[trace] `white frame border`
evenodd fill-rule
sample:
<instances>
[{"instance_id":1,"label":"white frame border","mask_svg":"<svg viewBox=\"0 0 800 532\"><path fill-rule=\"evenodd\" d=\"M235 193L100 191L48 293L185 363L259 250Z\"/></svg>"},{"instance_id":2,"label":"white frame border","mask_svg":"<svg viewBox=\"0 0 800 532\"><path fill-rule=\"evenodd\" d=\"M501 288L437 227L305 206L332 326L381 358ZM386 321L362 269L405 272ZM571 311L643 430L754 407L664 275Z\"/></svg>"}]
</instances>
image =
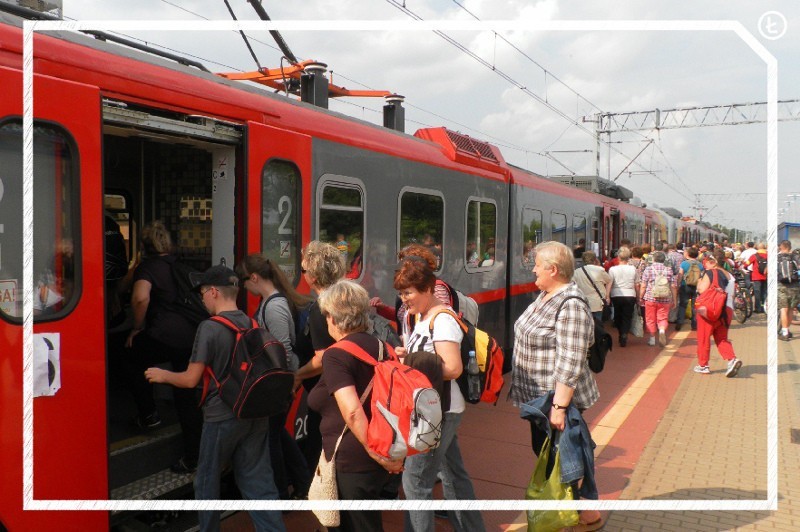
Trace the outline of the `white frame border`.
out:
<instances>
[{"instance_id":1,"label":"white frame border","mask_svg":"<svg viewBox=\"0 0 800 532\"><path fill-rule=\"evenodd\" d=\"M390 510L426 509L499 510L570 509L682 511L693 510L776 511L778 507L777 434L778 429L777 328L777 305L768 305L767 403L772 414L767 416L767 500L625 500L535 501L513 500L443 501L261 501L131 500L42 500L33 498L33 268L33 35L35 31L82 30L217 31L244 30L323 31L496 31L513 30L536 31L695 31L736 33L767 65L767 204L774 207L767 210L768 254L777 254L777 220L778 130L777 126L778 72L777 60L739 21L708 21L686 20L663 21L641 20L576 21L425 21L389 20L283 21L145 21L23 21L23 510L96 510L107 511L130 510L309 510L313 509ZM768 266L768 293L771 301L777 301L776 264L771 260Z\"/></svg>"}]
</instances>

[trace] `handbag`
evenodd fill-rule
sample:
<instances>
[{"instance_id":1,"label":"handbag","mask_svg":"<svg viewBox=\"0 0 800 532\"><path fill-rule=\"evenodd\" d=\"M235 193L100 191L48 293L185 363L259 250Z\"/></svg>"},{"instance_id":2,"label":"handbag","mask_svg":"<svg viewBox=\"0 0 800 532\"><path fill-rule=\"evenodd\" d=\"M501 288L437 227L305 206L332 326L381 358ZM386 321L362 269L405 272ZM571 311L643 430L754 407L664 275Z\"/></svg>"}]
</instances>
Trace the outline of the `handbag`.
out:
<instances>
[{"instance_id":1,"label":"handbag","mask_svg":"<svg viewBox=\"0 0 800 532\"><path fill-rule=\"evenodd\" d=\"M561 482L560 475L560 452L556 449L554 466L549 478L545 476L551 448L551 441L548 436L540 452L536 466L526 491L526 500L573 500L573 489L570 484ZM579 521L579 515L577 510L527 510L528 532L534 532L557 531L563 528L577 525Z\"/></svg>"},{"instance_id":2,"label":"handbag","mask_svg":"<svg viewBox=\"0 0 800 532\"><path fill-rule=\"evenodd\" d=\"M612 315L612 308L611 304L607 302L605 297L601 293L595 284L593 280L586 270L584 265L580 268L589 280L592 286L597 293L603 303L602 316L601 321L605 322L610 320Z\"/></svg>"},{"instance_id":3,"label":"handbag","mask_svg":"<svg viewBox=\"0 0 800 532\"><path fill-rule=\"evenodd\" d=\"M319 461L314 473L308 492L308 500L338 500L338 491L336 478L335 457L342 439L348 428L346 425L338 440L330 461L326 459L324 449L322 450ZM329 527L338 527L340 524L340 515L339 510L312 510L322 526Z\"/></svg>"},{"instance_id":4,"label":"handbag","mask_svg":"<svg viewBox=\"0 0 800 532\"><path fill-rule=\"evenodd\" d=\"M632 319L629 333L635 337L640 338L644 336L643 321L638 305L635 305L633 309Z\"/></svg>"}]
</instances>

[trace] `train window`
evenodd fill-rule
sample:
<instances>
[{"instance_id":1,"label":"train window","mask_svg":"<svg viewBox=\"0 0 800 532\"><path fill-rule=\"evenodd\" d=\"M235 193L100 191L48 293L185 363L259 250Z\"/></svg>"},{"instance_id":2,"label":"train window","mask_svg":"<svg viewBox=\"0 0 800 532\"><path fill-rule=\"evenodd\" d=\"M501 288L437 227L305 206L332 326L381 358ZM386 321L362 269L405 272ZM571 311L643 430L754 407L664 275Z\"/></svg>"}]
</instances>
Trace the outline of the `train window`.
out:
<instances>
[{"instance_id":1,"label":"train window","mask_svg":"<svg viewBox=\"0 0 800 532\"><path fill-rule=\"evenodd\" d=\"M495 245L497 221L497 209L495 203L484 200L469 200L467 206L466 254L465 255L467 270L492 267L495 262Z\"/></svg>"},{"instance_id":2,"label":"train window","mask_svg":"<svg viewBox=\"0 0 800 532\"><path fill-rule=\"evenodd\" d=\"M572 226L573 234L573 242L574 246L581 246L580 240L583 239L583 247L587 249L592 249L586 246L587 227L586 218L582 216L573 216L573 222Z\"/></svg>"},{"instance_id":3,"label":"train window","mask_svg":"<svg viewBox=\"0 0 800 532\"><path fill-rule=\"evenodd\" d=\"M362 270L362 252L364 229L364 213L363 190L358 184L328 181L323 185L319 204L318 237L321 241L328 242L337 247L344 258L347 266L347 277L354 279L360 277Z\"/></svg>"},{"instance_id":4,"label":"train window","mask_svg":"<svg viewBox=\"0 0 800 532\"><path fill-rule=\"evenodd\" d=\"M444 199L441 194L430 191L424 192L408 189L401 192L399 214L399 245L401 249L410 243L419 243L429 247L436 257L438 262L437 272L441 267L443 254L444 218Z\"/></svg>"},{"instance_id":5,"label":"train window","mask_svg":"<svg viewBox=\"0 0 800 532\"><path fill-rule=\"evenodd\" d=\"M74 142L64 130L55 125L35 122L33 135L34 167L33 191L34 201L33 224L33 271L35 287L33 306L35 321L44 321L63 317L76 305L80 292L79 188L78 157ZM4 169L0 177L0 316L19 323L22 316L23 237L21 225L23 196L22 164L22 123L16 120L0 124L0 168Z\"/></svg>"},{"instance_id":6,"label":"train window","mask_svg":"<svg viewBox=\"0 0 800 532\"><path fill-rule=\"evenodd\" d=\"M592 217L592 235L591 239L592 243L592 250L596 250L599 251L600 233L599 219L596 217ZM597 246L594 245L597 244Z\"/></svg>"},{"instance_id":7,"label":"train window","mask_svg":"<svg viewBox=\"0 0 800 532\"><path fill-rule=\"evenodd\" d=\"M262 173L262 230L261 249L263 255L276 263L295 285L299 280L300 240L301 201L300 203L301 185L300 172L294 164L286 161L272 160L266 164Z\"/></svg>"},{"instance_id":8,"label":"train window","mask_svg":"<svg viewBox=\"0 0 800 532\"><path fill-rule=\"evenodd\" d=\"M542 224L542 215L541 211L525 207L522 212L522 258L523 266L527 268L532 268L534 261L534 247L543 241Z\"/></svg>"},{"instance_id":9,"label":"train window","mask_svg":"<svg viewBox=\"0 0 800 532\"><path fill-rule=\"evenodd\" d=\"M551 213L551 239L565 244L567 243L566 234L567 218L565 214L555 213Z\"/></svg>"}]
</instances>

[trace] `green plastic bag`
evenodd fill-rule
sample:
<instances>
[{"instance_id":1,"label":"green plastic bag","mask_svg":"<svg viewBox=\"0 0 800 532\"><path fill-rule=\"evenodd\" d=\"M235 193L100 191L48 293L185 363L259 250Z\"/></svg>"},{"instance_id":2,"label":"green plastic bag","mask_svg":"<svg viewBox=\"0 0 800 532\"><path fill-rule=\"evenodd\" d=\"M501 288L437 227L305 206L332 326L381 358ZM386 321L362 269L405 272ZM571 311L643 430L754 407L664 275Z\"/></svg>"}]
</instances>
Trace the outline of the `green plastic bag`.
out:
<instances>
[{"instance_id":1,"label":"green plastic bag","mask_svg":"<svg viewBox=\"0 0 800 532\"><path fill-rule=\"evenodd\" d=\"M526 491L526 500L574 500L572 485L560 483L560 453L556 449L555 464L549 478L546 478L546 470L552 443L548 437L543 445L534 471ZM527 510L528 532L544 532L557 531L565 527L576 526L579 522L579 513L575 510Z\"/></svg>"}]
</instances>

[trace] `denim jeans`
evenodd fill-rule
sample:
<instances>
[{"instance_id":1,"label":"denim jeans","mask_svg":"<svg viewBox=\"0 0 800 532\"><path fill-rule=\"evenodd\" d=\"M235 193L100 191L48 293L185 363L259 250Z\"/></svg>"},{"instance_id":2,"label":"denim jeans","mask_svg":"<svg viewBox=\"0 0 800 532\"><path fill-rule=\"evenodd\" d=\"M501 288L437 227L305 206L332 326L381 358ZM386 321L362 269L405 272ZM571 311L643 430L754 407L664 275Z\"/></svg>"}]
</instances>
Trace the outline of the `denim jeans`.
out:
<instances>
[{"instance_id":1,"label":"denim jeans","mask_svg":"<svg viewBox=\"0 0 800 532\"><path fill-rule=\"evenodd\" d=\"M465 468L459 447L456 433L462 418L463 413L445 413L441 440L439 447L427 453L415 455L406 459L403 477L403 489L407 500L431 500L437 474L441 473L444 496L447 500L475 500L475 495L471 480ZM485 527L479 511L448 511L448 519L456 531L473 532L485 531ZM433 511L409 511L405 517L405 530L411 532L434 532L434 518Z\"/></svg>"},{"instance_id":2,"label":"denim jeans","mask_svg":"<svg viewBox=\"0 0 800 532\"><path fill-rule=\"evenodd\" d=\"M677 320L677 324L683 324L685 321L686 310L689 303L691 303L691 311L692 315L691 322L691 326L694 331L697 327L697 322L695 310L695 303L697 296L696 286L686 285L685 284L681 286L679 293L679 306Z\"/></svg>"},{"instance_id":3,"label":"denim jeans","mask_svg":"<svg viewBox=\"0 0 800 532\"><path fill-rule=\"evenodd\" d=\"M278 500L278 493L274 483L268 447L268 418L247 420L233 419L217 422L205 422L202 432L199 463L194 483L195 495L196 500L218 500L220 496L220 481L223 469L231 463L238 488L245 500ZM281 511L252 511L250 515L257 532L285 531ZM220 511L199 511L200 530L204 532L216 532L220 530Z\"/></svg>"}]
</instances>

